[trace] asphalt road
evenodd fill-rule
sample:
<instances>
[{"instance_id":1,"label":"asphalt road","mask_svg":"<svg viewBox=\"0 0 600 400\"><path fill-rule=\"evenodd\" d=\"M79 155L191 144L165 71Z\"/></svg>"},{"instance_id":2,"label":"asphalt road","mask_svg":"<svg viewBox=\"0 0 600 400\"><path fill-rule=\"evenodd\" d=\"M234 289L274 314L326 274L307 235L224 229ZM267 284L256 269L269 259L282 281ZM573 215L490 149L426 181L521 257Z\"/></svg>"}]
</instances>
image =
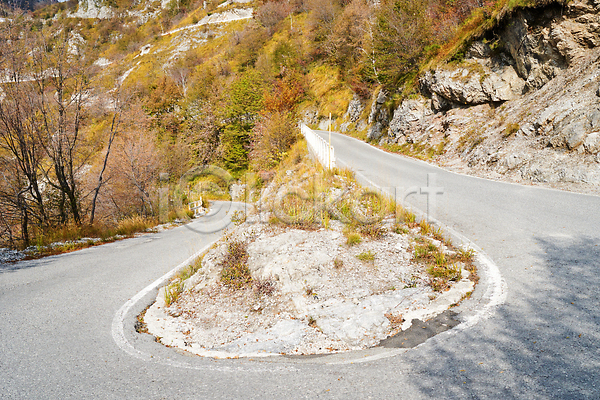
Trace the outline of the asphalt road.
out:
<instances>
[{"instance_id":1,"label":"asphalt road","mask_svg":"<svg viewBox=\"0 0 600 400\"><path fill-rule=\"evenodd\" d=\"M387 154L348 137L334 134L332 140L339 161L357 170L361 180L403 194L427 186L427 173L434 173L440 195L436 195L437 207L432 216L479 246L494 261L504 281L502 302L475 324L462 324L410 350L376 350L339 357L251 360L213 360L179 354L152 341L151 336L134 333L134 316L155 297L156 280L217 238L219 233L207 233L210 222L223 219L217 215L176 229L62 255L0 267L0 398L34 399L95 398L103 399L156 398L388 398L579 398L600 398L600 313L598 306L600 283L600 197L499 183L446 172L421 162ZM466 317L490 304L485 292L490 276L484 276L475 297L460 307ZM426 210L426 195L411 194L404 201Z\"/></svg>"}]
</instances>

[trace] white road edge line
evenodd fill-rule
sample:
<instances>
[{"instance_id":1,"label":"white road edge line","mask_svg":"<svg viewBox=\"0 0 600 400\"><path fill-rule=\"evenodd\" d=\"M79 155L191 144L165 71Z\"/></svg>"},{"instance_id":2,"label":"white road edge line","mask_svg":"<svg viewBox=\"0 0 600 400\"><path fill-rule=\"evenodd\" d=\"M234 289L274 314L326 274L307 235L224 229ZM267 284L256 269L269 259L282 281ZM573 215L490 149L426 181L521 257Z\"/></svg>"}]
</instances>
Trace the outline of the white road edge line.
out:
<instances>
[{"instance_id":1,"label":"white road edge line","mask_svg":"<svg viewBox=\"0 0 600 400\"><path fill-rule=\"evenodd\" d=\"M122 306L115 315L112 322L112 336L118 347L127 353L136 358L146 361L150 361L153 357L149 354L136 349L131 345L125 336L124 329L124 320L127 314L136 303L149 293L165 283L177 273L181 269L187 266L204 252L208 250L216 241L220 240L220 236L219 238L208 244L203 248L178 265L170 271L161 277L139 292Z\"/></svg>"},{"instance_id":2,"label":"white road edge line","mask_svg":"<svg viewBox=\"0 0 600 400\"><path fill-rule=\"evenodd\" d=\"M470 247L477 251L479 263L485 266L488 279L487 286L483 298L489 298L488 302L473 315L454 328L437 335L427 340L416 348L420 347L433 339L438 340L442 337L450 336L473 326L492 315L496 307L504 303L507 296L506 284L497 265L493 262L485 252L471 241L453 229L430 217L436 225L441 227ZM134 357L146 361L151 361L153 356L134 348L125 337L124 330L124 320L126 315L135 304L150 292L165 283L181 269L188 265L220 239L220 236L180 264L145 288L124 304L116 313L112 323L112 336L119 348ZM336 362L327 362L323 364L336 365L343 365L370 362L395 356L411 349L394 349L381 354ZM195 366L169 360L159 360L162 362L175 367L197 369L236 370L236 368L221 367ZM376 189L382 190L378 185L359 172L355 172ZM413 207L412 211L422 216L423 212ZM341 163L347 166L345 162Z\"/></svg>"},{"instance_id":3,"label":"white road edge line","mask_svg":"<svg viewBox=\"0 0 600 400\"><path fill-rule=\"evenodd\" d=\"M600 195L595 194L574 192L548 187L533 185L528 185L524 183L502 181L480 176L472 175L463 172L451 170L436 164L425 161L420 159L414 158L382 149L352 136L333 131L331 132L356 142L370 146L373 149L385 155L400 157L408 161L439 169L447 173L462 177L466 177L489 182L496 184L518 186L527 189L535 189L545 191L558 192L567 195L576 195L590 197L600 197ZM327 131L317 130L312 129L314 131L328 133ZM345 165L349 168L348 165L342 162Z\"/></svg>"},{"instance_id":4,"label":"white road edge line","mask_svg":"<svg viewBox=\"0 0 600 400\"><path fill-rule=\"evenodd\" d=\"M418 348L433 340L439 340L444 337L448 337L474 326L481 321L492 316L496 307L504 303L507 297L507 287L498 267L484 251L470 240L452 228L431 217L429 218L436 225L447 231L450 235L455 237L460 240L462 244L474 249L477 253L477 259L481 265L485 267L488 280L483 299L489 298L489 301L473 315L468 318L455 327L430 338L414 348ZM328 363L335 365L352 364L370 362L395 356L412 349L395 349L387 352L358 359ZM355 170L356 175L358 175L373 187L384 193L381 187L361 173ZM411 206L411 211L423 218L424 214L420 209ZM349 166L341 160L337 161L347 167Z\"/></svg>"},{"instance_id":5,"label":"white road edge line","mask_svg":"<svg viewBox=\"0 0 600 400\"><path fill-rule=\"evenodd\" d=\"M189 265L197 258L212 247L216 243L223 237L219 236L187 259L143 289L123 305L116 313L112 321L111 330L112 337L119 348L128 354L136 358L146 362L156 362L174 367L199 370L208 370L226 372L233 372L243 370L248 370L247 368L232 366L208 365L191 365L187 363L175 361L169 359L155 358L150 354L139 350L133 347L126 337L124 332L125 318L133 306L150 292L165 284L170 279L181 269ZM267 367L253 367L252 372L260 373L279 369L292 372L297 370L287 365ZM237 204L237 202L232 202L232 205Z\"/></svg>"}]
</instances>

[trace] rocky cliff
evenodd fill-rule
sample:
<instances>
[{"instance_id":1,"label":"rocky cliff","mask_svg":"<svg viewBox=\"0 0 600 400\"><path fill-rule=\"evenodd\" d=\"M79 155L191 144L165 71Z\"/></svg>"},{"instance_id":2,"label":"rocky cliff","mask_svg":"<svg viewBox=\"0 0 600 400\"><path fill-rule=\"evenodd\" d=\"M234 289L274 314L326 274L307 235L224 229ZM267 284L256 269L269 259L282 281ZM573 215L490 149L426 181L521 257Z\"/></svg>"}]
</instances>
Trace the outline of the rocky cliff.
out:
<instances>
[{"instance_id":1,"label":"rocky cliff","mask_svg":"<svg viewBox=\"0 0 600 400\"><path fill-rule=\"evenodd\" d=\"M491 178L527 183L536 183L583 192L600 192L600 0L574 0L565 5L552 5L537 9L520 10L507 17L502 24L471 45L462 61L449 63L422 74L420 78L420 94L404 101L395 109L390 119L384 111L382 93L376 94L369 119L368 138L390 148L405 149L409 146L431 150L429 154L436 154L435 161L448 168Z\"/></svg>"}]
</instances>

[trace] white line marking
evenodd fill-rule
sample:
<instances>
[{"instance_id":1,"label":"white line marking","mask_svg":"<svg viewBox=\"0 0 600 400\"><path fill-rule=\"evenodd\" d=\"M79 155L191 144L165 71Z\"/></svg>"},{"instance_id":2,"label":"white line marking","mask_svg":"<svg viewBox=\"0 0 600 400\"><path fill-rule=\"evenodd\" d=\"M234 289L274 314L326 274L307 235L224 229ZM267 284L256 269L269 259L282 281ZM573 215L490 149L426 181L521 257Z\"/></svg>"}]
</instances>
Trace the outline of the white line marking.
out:
<instances>
[{"instance_id":1,"label":"white line marking","mask_svg":"<svg viewBox=\"0 0 600 400\"><path fill-rule=\"evenodd\" d=\"M112 336L118 347L130 355L138 359L148 362L153 362L180 368L184 368L198 370L206 370L228 372L244 371L261 373L271 371L278 369L293 372L297 370L287 365L263 367L255 365L250 368L246 368L242 366L206 365L193 365L183 362L176 361L155 357L148 353L139 350L133 347L126 337L124 330L124 319L133 306L150 292L163 285L177 273L181 269L187 266L208 249L222 237L220 237L211 242L167 273L146 287L129 300L118 310L113 319L111 330Z\"/></svg>"},{"instance_id":2,"label":"white line marking","mask_svg":"<svg viewBox=\"0 0 600 400\"><path fill-rule=\"evenodd\" d=\"M484 251L470 240L452 228L431 217L429 218L433 223L447 232L451 235L477 252L477 256L480 266L484 267L488 280L483 299L489 298L489 301L473 315L452 329L441 333L432 337L414 348L416 349L433 339L440 340L445 337L450 337L461 331L465 330L492 316L496 307L504 303L507 297L507 290L505 282L498 267ZM330 363L338 365L363 363L382 359L395 356L403 352L398 349L394 349L386 353L362 358ZM386 192L381 187L358 171L354 171L358 175L372 186L382 192ZM422 219L425 219L425 215L422 211L411 205L411 211L416 214ZM348 164L338 159L338 162L348 167ZM375 149L383 152L383 150L373 147Z\"/></svg>"},{"instance_id":3,"label":"white line marking","mask_svg":"<svg viewBox=\"0 0 600 400\"><path fill-rule=\"evenodd\" d=\"M113 319L111 332L114 340L119 348L134 357L146 361L151 361L153 356L134 348L129 342L125 336L124 329L124 320L127 314L136 303L149 293L165 283L177 273L181 269L185 267L211 247L220 238L210 243L167 273L139 292L129 300L118 310Z\"/></svg>"},{"instance_id":4,"label":"white line marking","mask_svg":"<svg viewBox=\"0 0 600 400\"><path fill-rule=\"evenodd\" d=\"M403 159L404 161L416 164L422 164L429 167L441 170L441 171L458 176L471 178L497 184L504 185L515 186L527 189L532 189L556 192L567 195L575 195L589 197L600 197L600 195L595 194L574 192L554 188L535 185L534 184L528 185L526 183L508 182L469 174L462 172L450 170L438 165L419 159L414 158L382 149L374 146L364 141L348 135L332 131L332 134L336 134L342 138L347 138L367 146L386 155ZM317 130L313 131L327 133L327 131ZM348 167L348 164L342 162L342 163Z\"/></svg>"},{"instance_id":5,"label":"white line marking","mask_svg":"<svg viewBox=\"0 0 600 400\"><path fill-rule=\"evenodd\" d=\"M140 300L151 291L157 288L171 278L180 269L188 265L196 258L211 247L219 238L212 242L157 280L142 290L120 308L113 319L112 328L112 336L118 346L124 351L136 358L146 361L155 361L175 367L202 370L237 371L242 370L257 372L262 371L271 371L279 366L272 365L268 368L246 368L207 366L208 365L197 366L175 361L160 359L154 359L152 355L136 349L129 343L124 334L124 318L132 307ZM483 299L489 298L488 302L473 315L454 328L432 337L416 347L417 348L433 340L437 340L454 335L458 332L467 329L488 318L494 313L496 307L504 303L507 296L506 284L497 265L493 262L485 252L464 236L455 230L430 217L434 224L442 228L465 244L477 251L479 263L484 267L489 278ZM396 356L411 349L393 349L384 353L366 357L323 363L331 365L343 365L369 362ZM383 191L379 186L359 172L355 173L361 176L374 187ZM424 213L415 207L411 207L411 211L423 218ZM284 364L285 371L292 371L288 365Z\"/></svg>"}]
</instances>

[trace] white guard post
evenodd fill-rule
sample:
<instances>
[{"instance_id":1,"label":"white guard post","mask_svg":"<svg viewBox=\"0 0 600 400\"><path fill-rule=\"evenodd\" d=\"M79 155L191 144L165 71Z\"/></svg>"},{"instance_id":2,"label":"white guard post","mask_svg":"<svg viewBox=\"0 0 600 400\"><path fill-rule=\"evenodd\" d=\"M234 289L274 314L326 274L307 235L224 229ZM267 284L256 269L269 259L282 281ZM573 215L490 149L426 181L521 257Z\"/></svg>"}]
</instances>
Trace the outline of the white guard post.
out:
<instances>
[{"instance_id":1,"label":"white guard post","mask_svg":"<svg viewBox=\"0 0 600 400\"><path fill-rule=\"evenodd\" d=\"M199 201L190 202L189 205L189 209L194 212L194 216L195 218L200 216L204 214L203 213L204 210L202 206L202 200L197 200Z\"/></svg>"},{"instance_id":2,"label":"white guard post","mask_svg":"<svg viewBox=\"0 0 600 400\"><path fill-rule=\"evenodd\" d=\"M308 128L305 124L301 124L301 131L306 140L309 147L315 155L318 161L324 166L329 169L335 168L336 163L334 150L333 146L329 145L324 139L315 133L312 129Z\"/></svg>"}]
</instances>

